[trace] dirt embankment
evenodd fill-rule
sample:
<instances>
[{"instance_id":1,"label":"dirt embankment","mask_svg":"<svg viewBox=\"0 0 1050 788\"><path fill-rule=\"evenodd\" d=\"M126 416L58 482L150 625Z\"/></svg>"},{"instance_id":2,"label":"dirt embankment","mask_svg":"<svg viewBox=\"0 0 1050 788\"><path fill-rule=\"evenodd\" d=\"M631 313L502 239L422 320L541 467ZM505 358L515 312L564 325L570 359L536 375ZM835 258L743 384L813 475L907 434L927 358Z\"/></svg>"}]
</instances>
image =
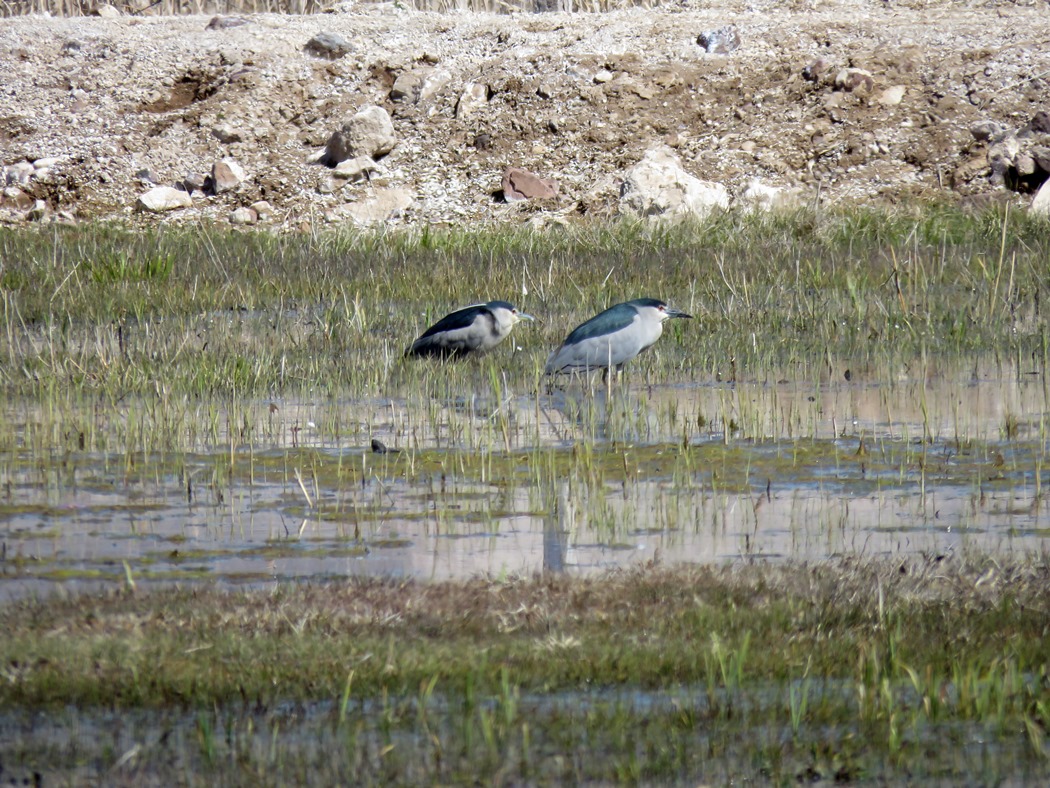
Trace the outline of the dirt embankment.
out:
<instances>
[{"instance_id":1,"label":"dirt embankment","mask_svg":"<svg viewBox=\"0 0 1050 788\"><path fill-rule=\"evenodd\" d=\"M212 17L18 18L0 24L0 161L5 179L0 221L122 217L134 222L205 221L259 221L292 228L342 221L481 223L492 220L612 215L619 211L622 175L650 149L666 145L692 176L722 184L734 200L756 179L802 199L838 203L897 202L938 197L956 201L1007 199L1026 204L1046 177L1050 110L1050 16L1046 3L929 4L835 1L806 3L730 2L717 9L634 10L604 14L451 15L413 12L390 4L349 6L342 13L313 16L248 15L242 24L210 24ZM313 161L335 130L361 109L373 104L389 113L397 144L374 165L341 173ZM501 175L513 165L556 183L557 196L506 203L501 198ZM190 205L159 213L135 207L140 195L159 184L188 190ZM697 36L728 25L735 26L740 45L727 53L707 52ZM306 46L320 32L339 46L326 57ZM212 168L225 158L235 166L218 186Z\"/></svg>"}]
</instances>

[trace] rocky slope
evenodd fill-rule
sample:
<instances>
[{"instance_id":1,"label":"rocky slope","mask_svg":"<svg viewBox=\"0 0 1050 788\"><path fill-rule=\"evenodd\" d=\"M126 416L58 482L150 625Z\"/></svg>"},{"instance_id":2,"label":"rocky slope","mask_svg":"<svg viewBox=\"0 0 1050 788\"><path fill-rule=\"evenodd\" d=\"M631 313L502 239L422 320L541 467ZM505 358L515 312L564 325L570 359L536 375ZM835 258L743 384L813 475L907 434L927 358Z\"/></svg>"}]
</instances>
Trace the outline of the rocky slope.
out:
<instances>
[{"instance_id":1,"label":"rocky slope","mask_svg":"<svg viewBox=\"0 0 1050 788\"><path fill-rule=\"evenodd\" d=\"M669 149L688 175L722 185L737 202L755 180L781 191L776 197L839 204L942 198L954 201L1012 200L1027 205L1050 171L1050 14L1046 3L939 4L838 0L787 3L729 1L714 8L691 5L596 14L473 15L413 12L392 4L347 5L338 13L315 16L15 18L0 23L0 153L4 182L0 221L119 219L132 222L259 222L295 229L346 221L405 224L574 219L619 213L624 174L651 149ZM340 172L322 153L334 132L362 109L379 106L389 116L394 138L390 152L350 145ZM551 189L530 200L503 200L506 168L523 168ZM147 206L139 197L157 185L178 187L182 207Z\"/></svg>"}]
</instances>

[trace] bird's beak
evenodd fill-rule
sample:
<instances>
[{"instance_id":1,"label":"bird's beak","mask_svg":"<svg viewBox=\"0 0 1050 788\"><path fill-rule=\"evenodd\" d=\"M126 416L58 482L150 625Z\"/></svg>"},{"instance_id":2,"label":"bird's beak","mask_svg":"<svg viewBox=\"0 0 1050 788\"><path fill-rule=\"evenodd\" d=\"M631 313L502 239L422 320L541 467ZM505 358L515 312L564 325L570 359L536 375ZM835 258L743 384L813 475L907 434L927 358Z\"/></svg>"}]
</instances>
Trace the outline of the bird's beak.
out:
<instances>
[{"instance_id":1,"label":"bird's beak","mask_svg":"<svg viewBox=\"0 0 1050 788\"><path fill-rule=\"evenodd\" d=\"M529 314L521 312L517 312L517 317L518 321L523 320L535 321L536 319L535 317Z\"/></svg>"},{"instance_id":2,"label":"bird's beak","mask_svg":"<svg viewBox=\"0 0 1050 788\"><path fill-rule=\"evenodd\" d=\"M693 319L693 316L680 310L676 309L672 307L666 307L665 312L668 318L680 318Z\"/></svg>"}]
</instances>

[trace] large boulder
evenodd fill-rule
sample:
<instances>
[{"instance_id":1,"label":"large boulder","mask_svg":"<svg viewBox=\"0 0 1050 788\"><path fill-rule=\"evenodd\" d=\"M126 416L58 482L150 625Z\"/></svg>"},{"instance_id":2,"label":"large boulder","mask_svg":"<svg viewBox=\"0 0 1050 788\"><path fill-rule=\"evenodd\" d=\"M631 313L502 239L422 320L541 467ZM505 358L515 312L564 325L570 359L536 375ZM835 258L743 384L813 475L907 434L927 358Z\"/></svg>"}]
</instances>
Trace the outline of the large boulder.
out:
<instances>
[{"instance_id":1,"label":"large boulder","mask_svg":"<svg viewBox=\"0 0 1050 788\"><path fill-rule=\"evenodd\" d=\"M661 147L648 151L639 162L625 173L621 189L621 208L630 213L649 218L705 218L715 209L725 210L729 204L729 194L725 187L718 183L704 181L688 173L683 167L679 159L669 148Z\"/></svg>"},{"instance_id":2,"label":"large boulder","mask_svg":"<svg viewBox=\"0 0 1050 788\"><path fill-rule=\"evenodd\" d=\"M246 176L242 167L233 159L225 158L213 165L210 180L210 186L214 194L221 194L234 189L244 181Z\"/></svg>"},{"instance_id":3,"label":"large boulder","mask_svg":"<svg viewBox=\"0 0 1050 788\"><path fill-rule=\"evenodd\" d=\"M191 207L193 204L191 196L186 192L167 186L158 186L138 196L137 207L141 210L155 213L159 213L186 207Z\"/></svg>"},{"instance_id":4,"label":"large boulder","mask_svg":"<svg viewBox=\"0 0 1050 788\"><path fill-rule=\"evenodd\" d=\"M386 110L378 106L372 105L364 108L343 124L330 138L320 161L328 166L333 167L348 159L363 155L375 158L389 153L396 145L398 141L391 119Z\"/></svg>"}]
</instances>

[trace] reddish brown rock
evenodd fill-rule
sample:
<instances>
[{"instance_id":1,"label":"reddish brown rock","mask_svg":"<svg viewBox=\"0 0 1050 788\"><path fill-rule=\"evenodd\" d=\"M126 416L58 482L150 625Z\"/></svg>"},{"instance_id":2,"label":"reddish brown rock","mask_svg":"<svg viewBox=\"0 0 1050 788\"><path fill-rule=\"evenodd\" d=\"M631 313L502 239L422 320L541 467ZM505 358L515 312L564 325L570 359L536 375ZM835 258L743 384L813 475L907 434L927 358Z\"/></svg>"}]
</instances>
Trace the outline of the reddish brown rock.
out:
<instances>
[{"instance_id":1,"label":"reddish brown rock","mask_svg":"<svg viewBox=\"0 0 1050 788\"><path fill-rule=\"evenodd\" d=\"M529 199L548 199L556 197L558 193L557 184L552 180L542 178L527 170L516 167L509 167L503 172L502 185L504 197L509 203Z\"/></svg>"}]
</instances>

